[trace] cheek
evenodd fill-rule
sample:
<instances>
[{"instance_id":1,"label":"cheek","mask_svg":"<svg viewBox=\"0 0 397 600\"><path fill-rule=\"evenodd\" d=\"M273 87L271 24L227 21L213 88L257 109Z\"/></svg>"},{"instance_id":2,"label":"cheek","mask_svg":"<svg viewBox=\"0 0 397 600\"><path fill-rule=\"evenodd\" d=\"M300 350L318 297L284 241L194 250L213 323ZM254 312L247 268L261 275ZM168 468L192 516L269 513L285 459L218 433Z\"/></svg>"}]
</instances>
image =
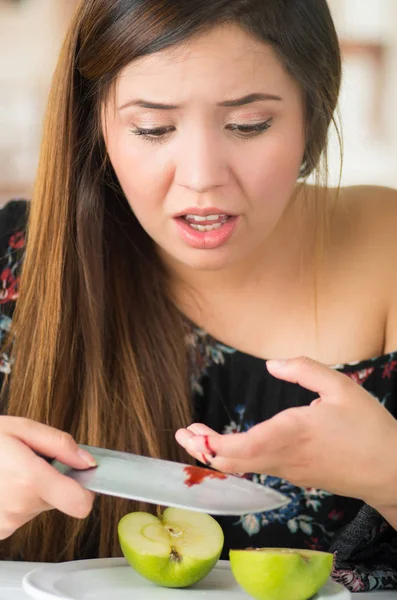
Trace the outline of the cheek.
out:
<instances>
[{"instance_id":1,"label":"cheek","mask_svg":"<svg viewBox=\"0 0 397 600\"><path fill-rule=\"evenodd\" d=\"M172 178L171 169L161 152L157 151L145 142L138 143L127 135L125 140L123 136L108 145L108 153L114 169L124 193L132 209L139 220L152 213L156 208L161 207Z\"/></svg>"},{"instance_id":2,"label":"cheek","mask_svg":"<svg viewBox=\"0 0 397 600\"><path fill-rule=\"evenodd\" d=\"M273 209L282 208L288 202L298 178L304 152L305 142L301 131L298 130L292 134L281 131L263 138L263 144L253 152L245 155L243 167L247 190L252 193L246 194L252 198L258 198L262 207L272 205Z\"/></svg>"}]
</instances>

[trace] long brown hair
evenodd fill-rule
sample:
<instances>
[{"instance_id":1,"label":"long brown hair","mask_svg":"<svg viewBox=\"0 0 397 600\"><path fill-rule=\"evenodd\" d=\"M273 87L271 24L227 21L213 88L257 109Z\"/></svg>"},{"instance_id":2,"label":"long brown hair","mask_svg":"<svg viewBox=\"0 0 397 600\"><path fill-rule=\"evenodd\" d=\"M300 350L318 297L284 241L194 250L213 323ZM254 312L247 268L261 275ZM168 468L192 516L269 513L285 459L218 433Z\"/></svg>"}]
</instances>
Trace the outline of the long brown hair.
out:
<instances>
[{"instance_id":1,"label":"long brown hair","mask_svg":"<svg viewBox=\"0 0 397 600\"><path fill-rule=\"evenodd\" d=\"M265 43L270 43L304 92L307 117L307 141L301 174L304 178L316 168L326 147L327 134L337 101L340 82L340 59L338 42L326 0L82 0L69 29L55 74L46 117L39 168L29 217L27 246L9 350L15 360L12 376L7 383L8 414L28 417L70 432L79 442L186 462L186 455L174 441L174 431L191 420L183 320L170 297L166 277L153 243L134 217L108 160L100 125L101 109L120 70L139 57L167 48L219 24L236 23ZM91 517L81 523L54 511L41 515L2 544L4 557L22 556L25 560L55 561L87 556L91 540L99 539L99 556L120 555L116 532L118 519L137 504L99 496Z\"/></svg>"}]
</instances>

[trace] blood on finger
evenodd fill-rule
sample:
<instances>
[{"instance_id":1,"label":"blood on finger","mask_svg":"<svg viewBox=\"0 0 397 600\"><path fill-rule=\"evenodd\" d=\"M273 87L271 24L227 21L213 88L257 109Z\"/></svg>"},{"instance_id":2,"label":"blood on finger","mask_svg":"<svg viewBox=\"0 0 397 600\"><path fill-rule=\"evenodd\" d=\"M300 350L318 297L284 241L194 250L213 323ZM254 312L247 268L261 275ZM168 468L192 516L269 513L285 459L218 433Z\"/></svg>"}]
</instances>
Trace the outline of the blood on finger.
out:
<instances>
[{"instance_id":1,"label":"blood on finger","mask_svg":"<svg viewBox=\"0 0 397 600\"><path fill-rule=\"evenodd\" d=\"M216 456L217 456L215 452L211 447L209 441L209 436L207 435L204 436L204 441L206 449L208 450L212 458L216 458Z\"/></svg>"},{"instance_id":2,"label":"blood on finger","mask_svg":"<svg viewBox=\"0 0 397 600\"><path fill-rule=\"evenodd\" d=\"M212 464L206 456L205 454L202 454L202 462L208 466L212 466Z\"/></svg>"}]
</instances>

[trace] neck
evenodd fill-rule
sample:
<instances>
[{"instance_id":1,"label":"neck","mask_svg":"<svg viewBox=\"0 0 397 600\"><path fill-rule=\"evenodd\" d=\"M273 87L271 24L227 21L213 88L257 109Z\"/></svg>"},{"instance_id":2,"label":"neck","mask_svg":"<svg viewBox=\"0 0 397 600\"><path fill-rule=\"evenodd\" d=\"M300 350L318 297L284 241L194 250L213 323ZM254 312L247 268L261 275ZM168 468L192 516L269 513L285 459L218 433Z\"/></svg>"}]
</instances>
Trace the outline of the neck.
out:
<instances>
[{"instance_id":1,"label":"neck","mask_svg":"<svg viewBox=\"0 0 397 600\"><path fill-rule=\"evenodd\" d=\"M269 286L277 285L278 281L286 281L305 265L310 254L308 249L313 247L308 235L308 211L304 208L306 204L301 192L305 188L299 188L292 198L286 210L273 231L251 254L223 269L214 271L194 269L179 262L170 260L169 257L163 257L170 275L171 288L176 304L185 315L198 324L202 319L202 315L207 315L206 306L220 306L223 302L251 295ZM313 232L313 226L309 228Z\"/></svg>"}]
</instances>

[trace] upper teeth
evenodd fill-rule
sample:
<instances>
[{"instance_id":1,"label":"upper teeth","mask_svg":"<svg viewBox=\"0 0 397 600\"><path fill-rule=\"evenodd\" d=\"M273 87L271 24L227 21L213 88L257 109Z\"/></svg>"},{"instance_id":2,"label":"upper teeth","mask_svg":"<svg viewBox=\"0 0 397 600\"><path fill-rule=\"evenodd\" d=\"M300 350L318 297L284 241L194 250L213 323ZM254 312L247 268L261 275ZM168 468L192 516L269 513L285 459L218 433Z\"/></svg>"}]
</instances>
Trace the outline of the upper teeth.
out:
<instances>
[{"instance_id":1,"label":"upper teeth","mask_svg":"<svg viewBox=\"0 0 397 600\"><path fill-rule=\"evenodd\" d=\"M189 214L184 216L186 217L185 218L199 222L210 221L215 221L226 217L226 215L221 214L217 214L204 216Z\"/></svg>"}]
</instances>

